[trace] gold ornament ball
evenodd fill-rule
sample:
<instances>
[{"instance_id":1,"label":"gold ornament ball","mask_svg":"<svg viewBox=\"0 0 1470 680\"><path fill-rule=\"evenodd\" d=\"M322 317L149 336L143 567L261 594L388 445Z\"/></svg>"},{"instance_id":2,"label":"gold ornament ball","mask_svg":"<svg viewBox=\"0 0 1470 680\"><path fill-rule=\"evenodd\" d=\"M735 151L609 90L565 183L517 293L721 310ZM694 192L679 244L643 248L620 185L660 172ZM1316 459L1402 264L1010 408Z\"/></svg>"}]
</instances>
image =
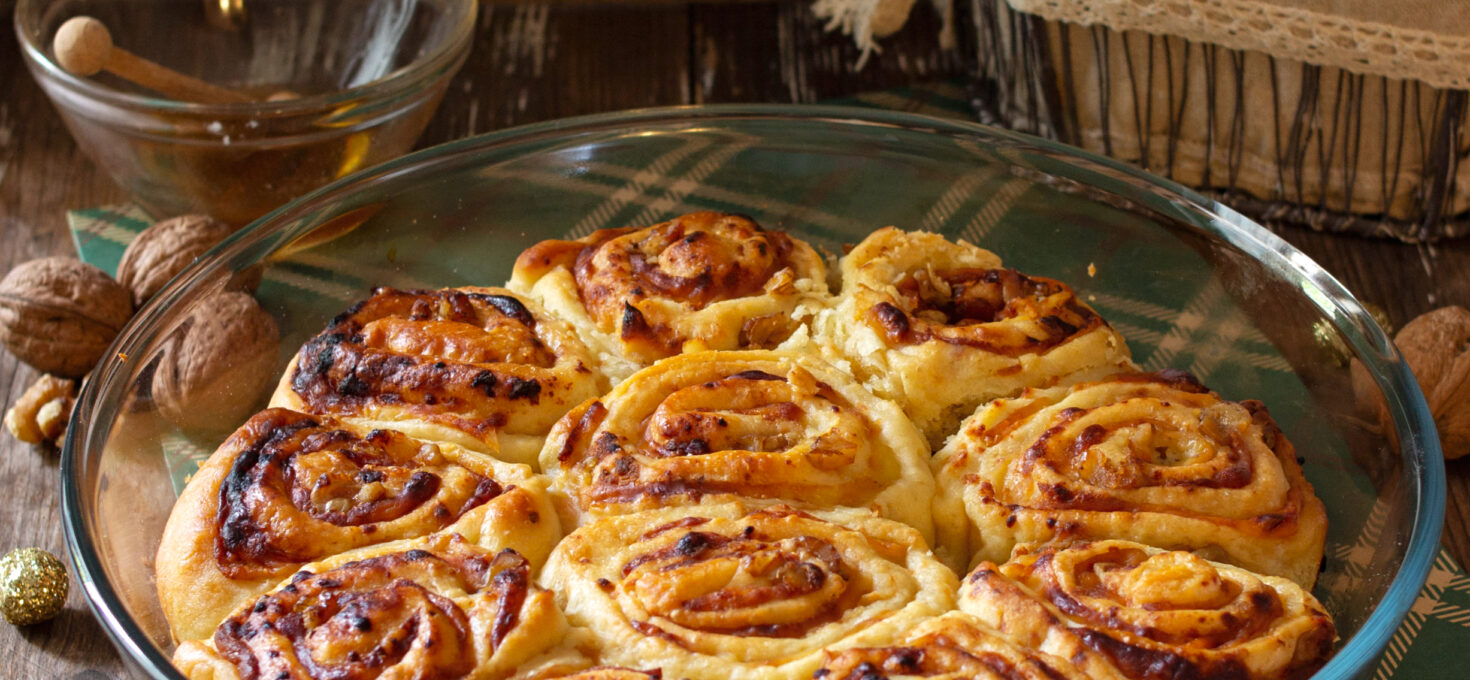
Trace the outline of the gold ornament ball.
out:
<instances>
[{"instance_id":1,"label":"gold ornament ball","mask_svg":"<svg viewBox=\"0 0 1470 680\"><path fill-rule=\"evenodd\" d=\"M1386 335L1392 337L1395 330L1389 315L1385 309L1373 303L1369 302L1363 301L1362 306L1380 326Z\"/></svg>"},{"instance_id":2,"label":"gold ornament ball","mask_svg":"<svg viewBox=\"0 0 1470 680\"><path fill-rule=\"evenodd\" d=\"M1353 354L1346 342L1329 321L1322 320L1315 323L1312 328L1314 342L1336 366L1347 366ZM1393 332L1392 324L1388 314L1383 308L1369 302L1363 302L1362 306L1382 329L1385 334L1391 337Z\"/></svg>"},{"instance_id":3,"label":"gold ornament ball","mask_svg":"<svg viewBox=\"0 0 1470 680\"><path fill-rule=\"evenodd\" d=\"M1348 361L1352 354L1347 344L1333 325L1324 319L1314 323L1312 327L1313 338L1317 346L1333 364L1340 367L1348 365Z\"/></svg>"},{"instance_id":4,"label":"gold ornament ball","mask_svg":"<svg viewBox=\"0 0 1470 680\"><path fill-rule=\"evenodd\" d=\"M67 596L69 581L64 565L58 558L39 548L15 549L0 559L0 609L9 623L18 626L32 625L54 618L63 608Z\"/></svg>"}]
</instances>

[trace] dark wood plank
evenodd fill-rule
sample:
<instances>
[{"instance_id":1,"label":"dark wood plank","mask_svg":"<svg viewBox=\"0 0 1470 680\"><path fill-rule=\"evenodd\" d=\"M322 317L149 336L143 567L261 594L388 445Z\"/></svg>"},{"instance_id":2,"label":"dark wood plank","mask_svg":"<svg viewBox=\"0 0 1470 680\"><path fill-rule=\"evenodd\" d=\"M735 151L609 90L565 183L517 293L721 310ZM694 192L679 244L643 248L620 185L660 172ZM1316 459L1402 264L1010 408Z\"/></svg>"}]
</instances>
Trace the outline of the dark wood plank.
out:
<instances>
[{"instance_id":1,"label":"dark wood plank","mask_svg":"<svg viewBox=\"0 0 1470 680\"><path fill-rule=\"evenodd\" d=\"M969 72L971 50L965 33L961 28L956 49L938 50L941 20L928 3L917 3L904 30L879 42L883 53L872 55L862 69L856 68L862 54L850 36L824 31L824 22L812 15L806 3L787 2L768 5L697 5L692 8L694 61L694 103L759 101L805 103L908 84L959 77ZM772 60L767 45L774 39L779 58Z\"/></svg>"},{"instance_id":2,"label":"dark wood plank","mask_svg":"<svg viewBox=\"0 0 1470 680\"><path fill-rule=\"evenodd\" d=\"M482 5L476 40L469 58L452 83L440 109L421 140L420 147L510 126L562 117L625 109L688 103L689 50L686 7L678 4L627 8L608 5Z\"/></svg>"},{"instance_id":3,"label":"dark wood plank","mask_svg":"<svg viewBox=\"0 0 1470 680\"><path fill-rule=\"evenodd\" d=\"M13 31L0 31L0 77L0 92L8 93L0 103L0 245L0 272L36 257L74 252L64 221L64 208L120 201L124 194L79 151L57 117L56 113L22 65ZM74 678L90 672L95 677L120 677L123 663L88 609L79 585L74 582L63 614L54 621L22 630L0 625L0 655L6 675L42 678ZM0 530L0 552L27 546L40 547L66 559L59 505L59 454L53 449L35 449L4 434L0 436ZM7 406L34 381L35 372L5 354L0 360L0 399Z\"/></svg>"},{"instance_id":4,"label":"dark wood plank","mask_svg":"<svg viewBox=\"0 0 1470 680\"><path fill-rule=\"evenodd\" d=\"M792 100L789 89L782 81L780 60L773 58L781 13L779 5L770 2L747 5L706 4L690 6L692 103L779 102Z\"/></svg>"}]
</instances>

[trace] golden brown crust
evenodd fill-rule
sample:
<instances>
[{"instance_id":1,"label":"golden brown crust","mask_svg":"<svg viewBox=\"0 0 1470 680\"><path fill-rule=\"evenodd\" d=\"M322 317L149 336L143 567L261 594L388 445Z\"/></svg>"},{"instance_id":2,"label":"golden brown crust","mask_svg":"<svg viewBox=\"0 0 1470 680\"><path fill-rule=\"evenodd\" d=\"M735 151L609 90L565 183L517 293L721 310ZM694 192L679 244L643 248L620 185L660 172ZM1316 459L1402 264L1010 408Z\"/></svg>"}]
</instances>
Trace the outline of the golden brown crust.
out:
<instances>
[{"instance_id":1,"label":"golden brown crust","mask_svg":"<svg viewBox=\"0 0 1470 680\"><path fill-rule=\"evenodd\" d=\"M927 507L933 488L923 440L903 414L821 360L785 352L747 351L689 354L667 359L632 376L600 400L588 402L569 413L550 434L540 460L555 489L568 495L578 515L624 513L653 507L722 502L742 498L758 502L782 501L809 507L874 507L883 515L912 525L927 538L933 534Z\"/></svg>"},{"instance_id":2,"label":"golden brown crust","mask_svg":"<svg viewBox=\"0 0 1470 680\"><path fill-rule=\"evenodd\" d=\"M955 611L926 621L888 646L856 648L825 652L822 664L812 677L824 680L885 680L903 678L927 678L933 680L1087 680L1087 676L1065 659L1019 645L971 615Z\"/></svg>"},{"instance_id":3,"label":"golden brown crust","mask_svg":"<svg viewBox=\"0 0 1470 680\"><path fill-rule=\"evenodd\" d=\"M537 296L555 311L577 321L578 331L589 334L588 341L634 368L683 352L702 349L771 348L789 336L800 323L799 307L826 296L826 268L813 247L782 232L766 230L746 216L700 211L649 227L601 230L576 241L545 241L523 252L516 263L509 288ZM626 374L632 370L620 369L609 372Z\"/></svg>"},{"instance_id":4,"label":"golden brown crust","mask_svg":"<svg viewBox=\"0 0 1470 680\"><path fill-rule=\"evenodd\" d=\"M1325 515L1287 441L1257 402L1227 403L1181 372L1138 373L1120 336L1065 283L1006 269L992 253L933 234L878 230L844 257L842 295L829 296L823 259L807 244L738 215L693 213L653 226L602 230L579 240L545 241L520 254L507 289L376 290L300 348L267 409L250 420L205 463L174 507L157 558L159 599L178 640L174 664L193 680L399 677L543 680L867 680L913 678L1038 680L1304 677L1320 666L1333 644L1333 625L1318 603L1291 582L1205 561L1217 557L1311 583L1325 542ZM937 524L943 557L957 569L986 558L964 586L928 549ZM1098 539L1121 536L1195 554ZM495 459L539 464L549 477ZM937 458L924 455L960 429Z\"/></svg>"},{"instance_id":5,"label":"golden brown crust","mask_svg":"<svg viewBox=\"0 0 1470 680\"><path fill-rule=\"evenodd\" d=\"M959 268L939 271L917 270L895 284L893 301L879 301L864 312L866 321L892 345L919 344L935 340L1012 358L1026 354L1043 352L1107 324L1094 310L1079 301L1070 287L1053 279L1027 276L1012 269ZM997 323L1020 320L1033 321L1026 325Z\"/></svg>"},{"instance_id":6,"label":"golden brown crust","mask_svg":"<svg viewBox=\"0 0 1470 680\"><path fill-rule=\"evenodd\" d=\"M605 518L572 533L558 546L542 575L542 584L556 591L573 624L590 629L604 663L638 667L656 666L672 677L701 679L810 678L824 650L878 643L927 618L953 608L954 574L935 560L915 530L864 511L847 509L806 513L784 505L755 510L736 503L716 506L673 508Z\"/></svg>"},{"instance_id":7,"label":"golden brown crust","mask_svg":"<svg viewBox=\"0 0 1470 680\"><path fill-rule=\"evenodd\" d=\"M450 441L515 462L531 462L550 426L572 406L598 394L604 381L596 371L598 362L564 323L552 318L536 305L500 288L464 288L408 291L382 288L332 321L327 329L303 345L282 380L271 404L306 412L336 415L404 430L417 436Z\"/></svg>"},{"instance_id":8,"label":"golden brown crust","mask_svg":"<svg viewBox=\"0 0 1470 680\"><path fill-rule=\"evenodd\" d=\"M897 401L925 434L936 449L979 404L1035 386L1049 386L1098 377L1133 366L1123 339L1065 283L1003 268L998 256L964 242L953 243L934 233L903 232L891 227L875 231L841 260L842 289L834 308L815 324L817 343L831 347L852 363L854 374L880 396Z\"/></svg>"},{"instance_id":9,"label":"golden brown crust","mask_svg":"<svg viewBox=\"0 0 1470 680\"><path fill-rule=\"evenodd\" d=\"M1287 577L1309 588L1315 579L1325 539L1326 512L1302 474L1294 449L1259 402L1226 402L1181 371L1133 373L1068 388L1029 390L1015 399L997 400L979 410L932 462L940 489L934 505L942 543L953 567L972 559L1003 561L1015 544L1062 538L1094 539L1124 538L1166 548L1191 549L1263 573Z\"/></svg>"},{"instance_id":10,"label":"golden brown crust","mask_svg":"<svg viewBox=\"0 0 1470 680\"><path fill-rule=\"evenodd\" d=\"M1266 576L1206 560L1185 551L1162 551L1125 540L1038 547L1033 553L1023 551L1000 567L986 561L967 577L959 606L1028 646L1076 661L1093 677L1226 679L1306 678L1324 663L1336 637L1331 618L1310 594L1289 580Z\"/></svg>"},{"instance_id":11,"label":"golden brown crust","mask_svg":"<svg viewBox=\"0 0 1470 680\"><path fill-rule=\"evenodd\" d=\"M175 664L194 678L238 677L242 680L277 678L367 679L387 676L423 678L503 678L558 643L569 631L550 594L532 583L532 564L513 550L488 551L452 533L438 535L356 551L308 566L266 594L248 602L218 626L210 639L186 642L175 657Z\"/></svg>"},{"instance_id":12,"label":"golden brown crust","mask_svg":"<svg viewBox=\"0 0 1470 680\"><path fill-rule=\"evenodd\" d=\"M543 481L525 467L506 464L444 444L428 444L391 431L366 429L323 416L311 416L282 409L269 409L255 416L223 444L187 486L169 519L159 548L157 580L161 605L178 639L201 638L237 604L260 593L304 564L350 549L433 533L451 527L487 548L516 547L538 565L562 534Z\"/></svg>"}]
</instances>

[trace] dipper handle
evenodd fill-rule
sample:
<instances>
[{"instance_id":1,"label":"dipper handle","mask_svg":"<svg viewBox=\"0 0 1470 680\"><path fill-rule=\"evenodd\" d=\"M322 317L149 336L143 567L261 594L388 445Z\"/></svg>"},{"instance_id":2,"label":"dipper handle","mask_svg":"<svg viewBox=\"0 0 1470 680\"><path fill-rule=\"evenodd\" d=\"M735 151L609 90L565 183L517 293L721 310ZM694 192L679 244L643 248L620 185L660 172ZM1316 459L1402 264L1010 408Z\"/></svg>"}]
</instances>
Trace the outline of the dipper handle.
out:
<instances>
[{"instance_id":1,"label":"dipper handle","mask_svg":"<svg viewBox=\"0 0 1470 680\"><path fill-rule=\"evenodd\" d=\"M243 94L178 72L136 55L114 45L109 30L99 21L93 17L77 16L62 24L53 40L53 56L63 69L77 76L90 76L104 70L143 87L181 101L208 103L247 103L255 100Z\"/></svg>"}]
</instances>

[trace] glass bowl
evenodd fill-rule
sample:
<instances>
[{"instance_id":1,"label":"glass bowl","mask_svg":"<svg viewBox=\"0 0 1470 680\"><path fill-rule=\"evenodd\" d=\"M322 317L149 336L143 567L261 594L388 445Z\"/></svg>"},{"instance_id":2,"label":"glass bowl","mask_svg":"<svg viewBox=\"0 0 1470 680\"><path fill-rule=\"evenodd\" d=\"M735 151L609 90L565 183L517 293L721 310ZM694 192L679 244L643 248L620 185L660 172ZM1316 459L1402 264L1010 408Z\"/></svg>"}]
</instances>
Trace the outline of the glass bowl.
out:
<instances>
[{"instance_id":1,"label":"glass bowl","mask_svg":"<svg viewBox=\"0 0 1470 680\"><path fill-rule=\"evenodd\" d=\"M189 0L20 0L16 6L15 28L30 72L52 101L79 146L155 217L204 212L238 227L322 184L407 152L428 123L449 82L471 49L476 0L364 0L347 6L335 0L252 0L248 3ZM49 44L61 23L80 14L95 17L110 29L116 46L205 81L253 95L263 101L229 104L189 103L168 99L104 72L90 78L77 78L54 62Z\"/></svg>"},{"instance_id":2,"label":"glass bowl","mask_svg":"<svg viewBox=\"0 0 1470 680\"><path fill-rule=\"evenodd\" d=\"M736 211L808 239L833 253L884 225L933 230L991 248L1017 269L1070 282L1127 337L1145 368L1187 368L1228 398L1264 400L1305 461L1306 472L1328 507L1331 522L1324 568L1316 590L1338 622L1341 641L1319 678L1347 678L1369 669L1416 597L1437 549L1445 500L1441 455L1424 399L1381 329L1343 287L1303 254L1229 209L1171 183L1076 149L983 126L873 110L816 107L744 106L649 110L549 122L455 142L393 161L316 191L239 232L170 283L130 324L84 388L65 445L62 465L64 518L78 580L114 642L147 678L178 678L168 663L172 647L154 592L152 558L178 485L238 422L222 422L212 431L183 431L163 418L148 397L148 383L160 352L189 313L247 271L264 270L257 296L281 328L276 370L328 320L376 285L411 287L501 284L520 250L545 238L583 235L603 226L647 224L698 208ZM1384 428L1366 426L1354 401L1381 399L1390 417ZM259 407L268 395L242 392L232 398ZM1350 358L1335 353L1322 337L1338 339ZM1354 394L1351 363L1365 376Z\"/></svg>"}]
</instances>

